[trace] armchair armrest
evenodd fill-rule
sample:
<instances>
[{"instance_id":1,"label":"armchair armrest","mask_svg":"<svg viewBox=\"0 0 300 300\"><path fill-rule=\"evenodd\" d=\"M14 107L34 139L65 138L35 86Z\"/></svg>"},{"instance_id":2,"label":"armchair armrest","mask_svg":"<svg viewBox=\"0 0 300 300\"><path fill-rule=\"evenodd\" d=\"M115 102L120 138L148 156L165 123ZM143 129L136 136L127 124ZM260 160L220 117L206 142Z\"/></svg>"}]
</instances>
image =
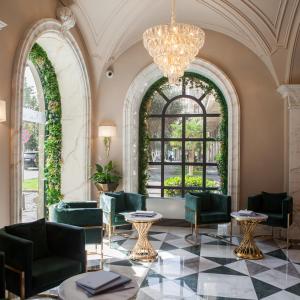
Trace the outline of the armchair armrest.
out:
<instances>
[{"instance_id":1,"label":"armchair armrest","mask_svg":"<svg viewBox=\"0 0 300 300\"><path fill-rule=\"evenodd\" d=\"M4 252L0 252L0 299L4 299L5 295L5 267L4 269L5 263L5 256Z\"/></svg>"},{"instance_id":2,"label":"armchair armrest","mask_svg":"<svg viewBox=\"0 0 300 300\"><path fill-rule=\"evenodd\" d=\"M220 207L222 211L226 213L229 217L230 216L231 210L231 196L220 194L218 194L219 202Z\"/></svg>"},{"instance_id":3,"label":"armchair armrest","mask_svg":"<svg viewBox=\"0 0 300 300\"><path fill-rule=\"evenodd\" d=\"M59 211L55 211L54 214L55 216L53 220L59 223L62 223L77 226L83 227L88 226L101 226L102 224L102 209L98 208L69 208Z\"/></svg>"},{"instance_id":4,"label":"armchair armrest","mask_svg":"<svg viewBox=\"0 0 300 300\"><path fill-rule=\"evenodd\" d=\"M5 262L8 269L9 282L8 283L9 287L11 287L11 277L15 282L14 291L18 291L20 294L24 295L24 291L19 287L18 281L23 282L25 273L25 284L27 288L31 288L32 267L33 259L33 245L32 241L27 240L7 233L3 230L0 230L0 251L3 251L5 254Z\"/></svg>"},{"instance_id":5,"label":"armchair armrest","mask_svg":"<svg viewBox=\"0 0 300 300\"><path fill-rule=\"evenodd\" d=\"M116 198L112 197L113 196L106 195L103 193L100 197L100 207L103 211L103 212L115 214L116 204Z\"/></svg>"},{"instance_id":6,"label":"armchair armrest","mask_svg":"<svg viewBox=\"0 0 300 300\"><path fill-rule=\"evenodd\" d=\"M19 270L31 273L31 269L33 258L33 245L32 241L27 240L7 233L2 229L0 232L0 251L5 253L6 264L10 266Z\"/></svg>"},{"instance_id":7,"label":"armchair armrest","mask_svg":"<svg viewBox=\"0 0 300 300\"><path fill-rule=\"evenodd\" d=\"M129 210L146 210L146 196L145 196L141 194L133 193L126 193L126 206L127 206Z\"/></svg>"},{"instance_id":8,"label":"armchair armrest","mask_svg":"<svg viewBox=\"0 0 300 300\"><path fill-rule=\"evenodd\" d=\"M199 209L200 207L200 198L196 196L189 193L185 194L185 207L187 208L195 211Z\"/></svg>"},{"instance_id":9,"label":"armchair armrest","mask_svg":"<svg viewBox=\"0 0 300 300\"><path fill-rule=\"evenodd\" d=\"M97 208L97 201L68 201L64 200L64 201L69 207L70 208Z\"/></svg>"},{"instance_id":10,"label":"armchair armrest","mask_svg":"<svg viewBox=\"0 0 300 300\"><path fill-rule=\"evenodd\" d=\"M50 252L62 257L70 258L82 262L82 272L84 272L86 268L85 238L85 233L83 228L70 225L48 222L46 223L47 233L48 247Z\"/></svg>"},{"instance_id":11,"label":"armchair armrest","mask_svg":"<svg viewBox=\"0 0 300 300\"><path fill-rule=\"evenodd\" d=\"M259 195L255 195L255 196L248 197L248 204L247 206L248 210L256 211L260 211L261 210L262 202L262 196L260 193Z\"/></svg>"},{"instance_id":12,"label":"armchair armrest","mask_svg":"<svg viewBox=\"0 0 300 300\"><path fill-rule=\"evenodd\" d=\"M282 202L282 215L284 220L284 224L287 224L288 222L288 214L290 214L289 224L287 225L291 225L293 221L293 198L289 196L285 198L284 198Z\"/></svg>"}]
</instances>

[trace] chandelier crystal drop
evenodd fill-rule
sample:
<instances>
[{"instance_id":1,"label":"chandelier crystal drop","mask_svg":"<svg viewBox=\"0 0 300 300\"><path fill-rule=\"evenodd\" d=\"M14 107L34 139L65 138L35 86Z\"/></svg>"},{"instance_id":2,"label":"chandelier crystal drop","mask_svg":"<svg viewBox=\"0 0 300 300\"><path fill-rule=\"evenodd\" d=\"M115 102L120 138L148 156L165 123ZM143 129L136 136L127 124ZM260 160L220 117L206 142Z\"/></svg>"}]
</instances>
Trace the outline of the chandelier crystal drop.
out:
<instances>
[{"instance_id":1,"label":"chandelier crystal drop","mask_svg":"<svg viewBox=\"0 0 300 300\"><path fill-rule=\"evenodd\" d=\"M185 71L198 53L199 50L203 47L205 39L205 34L202 29L194 25L179 23L175 23L175 0L172 0L172 12L171 23L167 25L157 25L146 30L143 34L143 40L144 46L153 58L154 62L168 79L170 84L173 84L177 82L179 78L183 76Z\"/></svg>"}]
</instances>

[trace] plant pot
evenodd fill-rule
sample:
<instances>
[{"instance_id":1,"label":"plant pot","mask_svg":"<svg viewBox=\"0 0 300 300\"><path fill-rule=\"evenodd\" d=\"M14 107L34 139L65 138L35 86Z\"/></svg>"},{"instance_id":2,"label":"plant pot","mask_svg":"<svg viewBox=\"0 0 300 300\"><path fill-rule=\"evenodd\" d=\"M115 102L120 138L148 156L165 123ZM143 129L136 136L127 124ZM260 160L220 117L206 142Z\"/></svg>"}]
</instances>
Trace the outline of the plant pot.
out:
<instances>
[{"instance_id":1,"label":"plant pot","mask_svg":"<svg viewBox=\"0 0 300 300\"><path fill-rule=\"evenodd\" d=\"M100 192L111 192L115 191L116 187L117 189L118 183L106 183L108 184L100 183L95 183L95 184L97 188Z\"/></svg>"}]
</instances>

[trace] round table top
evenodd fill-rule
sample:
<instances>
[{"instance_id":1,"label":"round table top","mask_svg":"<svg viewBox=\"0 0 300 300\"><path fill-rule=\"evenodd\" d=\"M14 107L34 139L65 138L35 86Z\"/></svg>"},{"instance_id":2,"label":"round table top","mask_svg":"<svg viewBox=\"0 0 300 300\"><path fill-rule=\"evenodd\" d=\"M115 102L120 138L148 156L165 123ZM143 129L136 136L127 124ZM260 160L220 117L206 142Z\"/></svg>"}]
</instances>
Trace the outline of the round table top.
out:
<instances>
[{"instance_id":1,"label":"round table top","mask_svg":"<svg viewBox=\"0 0 300 300\"><path fill-rule=\"evenodd\" d=\"M268 217L267 215L259 213L255 213L255 215L250 215L248 216L244 215L240 215L239 212L232 212L231 215L234 218L238 221L245 221L249 220L258 221L265 221Z\"/></svg>"},{"instance_id":2,"label":"round table top","mask_svg":"<svg viewBox=\"0 0 300 300\"><path fill-rule=\"evenodd\" d=\"M58 293L59 299L66 300L86 300L90 299L97 300L127 300L131 299L135 297L138 291L139 287L136 281L133 279L129 284L133 286L133 288L127 289L122 290L114 292L102 294L93 296L92 298L87 295L81 288L77 287L76 282L79 279L87 275L87 273L83 273L72 277L66 280L60 285L58 289ZM97 272L103 272L102 270ZM124 274L128 276L128 274ZM123 272L118 272L121 273Z\"/></svg>"},{"instance_id":3,"label":"round table top","mask_svg":"<svg viewBox=\"0 0 300 300\"><path fill-rule=\"evenodd\" d=\"M128 222L132 223L136 223L141 222L139 223L155 222L161 219L162 217L162 215L161 214L156 212L156 215L152 217L137 217L133 215L131 214L133 213L129 213L125 215L125 220Z\"/></svg>"}]
</instances>

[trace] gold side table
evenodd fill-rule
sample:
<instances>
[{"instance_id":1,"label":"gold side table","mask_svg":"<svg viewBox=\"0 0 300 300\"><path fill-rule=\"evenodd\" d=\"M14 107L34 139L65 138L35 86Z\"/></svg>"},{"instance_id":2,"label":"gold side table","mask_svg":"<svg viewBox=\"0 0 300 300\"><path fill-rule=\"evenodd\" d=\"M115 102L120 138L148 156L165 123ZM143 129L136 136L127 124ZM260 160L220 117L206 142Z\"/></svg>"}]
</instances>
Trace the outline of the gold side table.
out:
<instances>
[{"instance_id":1,"label":"gold side table","mask_svg":"<svg viewBox=\"0 0 300 300\"><path fill-rule=\"evenodd\" d=\"M151 261L155 260L157 256L157 251L153 247L148 238L148 233L153 223L154 223L161 219L162 215L158 213L153 217L136 217L131 214L125 214L125 220L133 225L136 229L138 233L138 239L133 249L132 250L129 258L133 260Z\"/></svg>"},{"instance_id":2,"label":"gold side table","mask_svg":"<svg viewBox=\"0 0 300 300\"><path fill-rule=\"evenodd\" d=\"M240 224L243 236L240 244L234 251L235 255L240 258L247 259L255 260L262 259L264 256L261 250L257 246L255 242L253 237L253 233L257 225L262 222L267 220L268 216L263 214L255 213L255 215L248 216L240 215L237 211L230 214L233 218L237 220L238 224Z\"/></svg>"}]
</instances>

